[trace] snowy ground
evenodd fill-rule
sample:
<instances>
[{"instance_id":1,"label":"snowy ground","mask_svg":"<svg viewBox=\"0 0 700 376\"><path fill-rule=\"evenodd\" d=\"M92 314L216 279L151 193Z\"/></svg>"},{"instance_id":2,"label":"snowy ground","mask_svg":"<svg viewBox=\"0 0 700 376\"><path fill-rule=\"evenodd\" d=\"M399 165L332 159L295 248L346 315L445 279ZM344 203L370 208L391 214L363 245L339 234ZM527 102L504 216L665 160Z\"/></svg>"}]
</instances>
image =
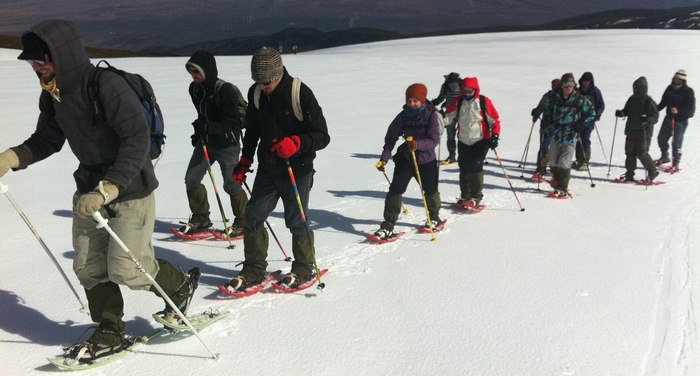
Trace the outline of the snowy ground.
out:
<instances>
[{"instance_id":1,"label":"snowy ground","mask_svg":"<svg viewBox=\"0 0 700 376\"><path fill-rule=\"evenodd\" d=\"M187 94L186 58L112 59L115 66L143 74L154 86L166 118L167 149L156 170L160 181L154 242L158 255L188 268L198 265L204 273L192 310L231 310L233 314L200 332L202 339L223 358L215 363L196 337L156 341L139 353L102 369L84 372L89 375L158 374L343 375L700 375L698 332L700 282L698 172L700 164L696 118L686 134L682 174L659 176L667 184L648 188L611 183L610 179L623 173L624 122L618 122L616 136L614 113L632 93L632 81L646 75L651 94L657 102L677 69L687 69L690 85L700 90L700 54L697 31L614 30L486 34L415 39L351 46L283 57L286 67L313 89L327 116L332 142L316 159L317 174L308 216L316 233L318 264L330 270L323 293L313 288L294 296L268 292L239 300L222 298L215 287L231 278L242 258L242 243L231 252L222 241L183 242L170 236L168 227L188 218L183 176L191 151L189 136L195 112ZM429 98L436 96L444 75L452 71L479 78L483 93L492 99L502 118L502 142L498 152L525 211L521 210L492 152L486 168L485 212L472 216L455 213L448 206L458 196L457 167L443 168L439 182L447 228L435 242L414 230L425 216L417 183L412 183L404 201L411 213L400 218L398 226L408 234L392 245L368 244L364 235L378 227L388 183L373 167L380 154L387 125L401 109L406 86L418 81L429 86ZM25 375L56 371L44 358L62 353L61 347L78 341L91 322L39 244L5 197L0 199L0 366L4 375ZM545 198L546 187L525 181L518 166L530 131L530 112L553 79L569 71L577 77L591 70L608 106L598 125L607 156L615 139L610 177L599 139L593 135L593 189L587 173L572 173L573 200L561 201ZM3 182L85 299L71 270L70 209L76 160L67 147L60 153L19 173L8 172ZM15 60L18 51L0 50L0 151L20 143L32 133L38 112L39 85L26 63ZM138 335L157 327L150 317L163 303L149 293L125 291L127 330ZM250 57L219 57L220 76L248 89ZM291 236L284 227L280 205L268 220L290 254ZM270 243L270 270L289 269L275 243ZM530 176L538 140L535 132L524 177ZM214 195L210 194L214 218L219 216ZM652 156L660 156L654 140Z\"/></svg>"}]
</instances>

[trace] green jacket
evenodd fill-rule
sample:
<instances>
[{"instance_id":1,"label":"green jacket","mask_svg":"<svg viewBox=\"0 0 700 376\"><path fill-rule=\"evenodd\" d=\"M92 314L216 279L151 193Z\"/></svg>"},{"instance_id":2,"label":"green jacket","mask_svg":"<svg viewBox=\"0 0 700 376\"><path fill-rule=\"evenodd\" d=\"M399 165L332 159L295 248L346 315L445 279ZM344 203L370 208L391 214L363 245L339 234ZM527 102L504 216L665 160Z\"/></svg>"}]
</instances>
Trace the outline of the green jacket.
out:
<instances>
[{"instance_id":1,"label":"green jacket","mask_svg":"<svg viewBox=\"0 0 700 376\"><path fill-rule=\"evenodd\" d=\"M625 135L630 139L634 139L641 140L645 139L645 131L647 140L652 138L654 124L658 123L659 115L657 105L653 99L647 95L648 90L648 86L646 78L642 76L634 82L633 87L637 89L633 95L627 101L622 111L627 118L625 129Z\"/></svg>"}]
</instances>

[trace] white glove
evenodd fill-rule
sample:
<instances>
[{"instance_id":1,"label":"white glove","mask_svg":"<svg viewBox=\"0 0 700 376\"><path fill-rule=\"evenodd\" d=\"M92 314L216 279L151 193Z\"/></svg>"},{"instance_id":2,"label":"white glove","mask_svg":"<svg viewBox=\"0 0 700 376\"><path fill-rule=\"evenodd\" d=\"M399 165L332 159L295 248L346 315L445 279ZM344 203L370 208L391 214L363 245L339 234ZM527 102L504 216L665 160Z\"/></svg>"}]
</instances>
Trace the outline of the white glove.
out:
<instances>
[{"instance_id":1,"label":"white glove","mask_svg":"<svg viewBox=\"0 0 700 376\"><path fill-rule=\"evenodd\" d=\"M76 205L75 211L80 218L84 218L90 216L104 205L108 204L118 197L119 193L118 187L110 182L105 180L99 182L98 186L93 191L80 196Z\"/></svg>"},{"instance_id":2,"label":"white glove","mask_svg":"<svg viewBox=\"0 0 700 376\"><path fill-rule=\"evenodd\" d=\"M18 157L14 151L9 149L4 152L0 154L0 177L4 176L8 172L10 168L18 168L20 163Z\"/></svg>"}]
</instances>

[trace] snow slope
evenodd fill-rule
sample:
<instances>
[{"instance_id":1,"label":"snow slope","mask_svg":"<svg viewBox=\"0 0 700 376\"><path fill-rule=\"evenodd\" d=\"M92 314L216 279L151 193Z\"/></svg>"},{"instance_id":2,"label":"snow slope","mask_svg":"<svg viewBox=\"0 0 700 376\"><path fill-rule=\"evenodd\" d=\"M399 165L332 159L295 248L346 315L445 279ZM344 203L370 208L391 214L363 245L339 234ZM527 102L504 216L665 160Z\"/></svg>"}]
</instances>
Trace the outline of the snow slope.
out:
<instances>
[{"instance_id":1,"label":"snow slope","mask_svg":"<svg viewBox=\"0 0 700 376\"><path fill-rule=\"evenodd\" d=\"M700 168L696 119L686 134L682 174L660 176L666 185L649 187L614 184L610 179L623 173L624 121L616 121L613 115L632 93L632 81L646 75L651 94L657 102L677 69L687 69L690 85L700 89L700 53L696 31L613 30L485 34L415 39L351 46L283 57L286 67L313 89L326 114L332 139L328 148L318 153L315 182L308 216L317 239L318 265L329 269L324 292L312 288L294 296L268 292L240 300L222 298L215 287L229 279L243 259L242 242L233 250L226 249L227 242L174 240L167 228L189 216L183 180L191 149L189 137L195 113L186 91L191 77L184 70L185 57L110 60L118 68L142 73L154 86L166 119L167 147L158 165L157 218L154 239L157 255L188 268L198 265L204 274L192 310L232 310L232 315L201 331L201 338L223 358L215 363L197 338L159 339L139 353L86 375L234 374L413 375L700 375L700 349L697 325L700 260L698 227L699 189L695 172ZM502 141L498 153L525 211L521 211L494 153L489 153L485 182L486 211L472 216L453 212L448 205L459 195L457 167L442 168L440 186L447 231L436 235L438 242L414 230L426 218L417 182L410 185L403 202L411 212L400 217L398 227L408 234L392 245L367 244L365 234L378 228L388 183L374 168L388 124L401 109L406 87L416 81L428 85L430 98L436 97L444 75L452 71L479 78L482 93L490 97L501 115ZM0 366L6 375L25 375L56 371L44 358L61 354L61 348L88 337L91 322L35 238L6 198L0 198ZM529 183L538 142L535 129L524 174L518 166L531 130L530 113L553 79L571 71L577 78L591 70L608 106L598 126L607 157L615 139L610 177L599 139L593 135L592 189L588 173L572 172L573 200L561 201L544 197L548 187ZM70 209L76 160L66 145L63 151L25 171L9 173L1 179L85 299L71 268ZM26 63L16 60L18 51L0 49L0 151L23 142L33 131L38 113L39 85ZM164 304L149 293L124 290L128 333L142 334L157 326L150 316ZM245 90L250 84L249 57L218 57L219 75ZM284 226L281 206L268 218L287 253L291 253L291 236ZM271 241L268 270L290 269L277 246ZM219 215L210 180L205 178L215 220ZM652 157L660 156L654 137ZM216 181L223 181L215 165Z\"/></svg>"}]
</instances>

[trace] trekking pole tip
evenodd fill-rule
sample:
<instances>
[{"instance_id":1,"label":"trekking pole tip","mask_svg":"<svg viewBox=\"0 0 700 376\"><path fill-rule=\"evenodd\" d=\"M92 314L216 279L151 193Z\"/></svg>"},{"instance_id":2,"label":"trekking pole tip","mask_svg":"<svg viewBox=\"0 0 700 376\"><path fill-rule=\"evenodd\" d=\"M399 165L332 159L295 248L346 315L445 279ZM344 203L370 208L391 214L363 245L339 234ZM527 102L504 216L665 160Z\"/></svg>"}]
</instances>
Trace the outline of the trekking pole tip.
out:
<instances>
[{"instance_id":1,"label":"trekking pole tip","mask_svg":"<svg viewBox=\"0 0 700 376\"><path fill-rule=\"evenodd\" d=\"M525 208L521 208L521 210L519 211L524 212L525 210Z\"/></svg>"},{"instance_id":2,"label":"trekking pole tip","mask_svg":"<svg viewBox=\"0 0 700 376\"><path fill-rule=\"evenodd\" d=\"M216 353L212 359L215 361L219 361L220 360L222 356L221 353Z\"/></svg>"},{"instance_id":3,"label":"trekking pole tip","mask_svg":"<svg viewBox=\"0 0 700 376\"><path fill-rule=\"evenodd\" d=\"M438 242L438 238L435 237L430 240L433 242Z\"/></svg>"},{"instance_id":4,"label":"trekking pole tip","mask_svg":"<svg viewBox=\"0 0 700 376\"><path fill-rule=\"evenodd\" d=\"M317 287L318 290L323 291L323 290L325 287L325 283L320 283Z\"/></svg>"},{"instance_id":5,"label":"trekking pole tip","mask_svg":"<svg viewBox=\"0 0 700 376\"><path fill-rule=\"evenodd\" d=\"M288 257L285 258L286 263L287 262L291 262L292 260L292 258L288 256Z\"/></svg>"}]
</instances>

